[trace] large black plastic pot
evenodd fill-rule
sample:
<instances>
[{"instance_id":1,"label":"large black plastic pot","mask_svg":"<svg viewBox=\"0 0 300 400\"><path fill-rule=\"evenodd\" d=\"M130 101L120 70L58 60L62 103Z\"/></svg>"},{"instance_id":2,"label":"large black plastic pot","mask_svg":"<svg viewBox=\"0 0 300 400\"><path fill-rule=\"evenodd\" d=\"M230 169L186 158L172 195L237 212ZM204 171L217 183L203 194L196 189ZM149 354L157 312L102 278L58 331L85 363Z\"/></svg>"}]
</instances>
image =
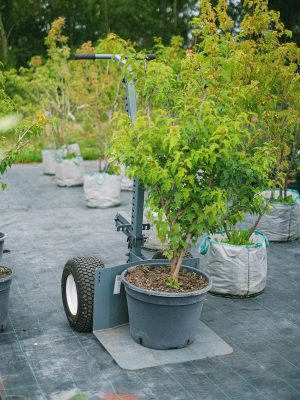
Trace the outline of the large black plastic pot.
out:
<instances>
[{"instance_id":1,"label":"large black plastic pot","mask_svg":"<svg viewBox=\"0 0 300 400\"><path fill-rule=\"evenodd\" d=\"M193 342L199 322L203 305L203 301L207 293L211 288L211 279L205 274L194 268L183 266L183 268L202 276L209 283L206 287L198 291L174 293L168 292L157 292L141 288L131 284L126 281L126 276L128 269L123 272L122 277L122 281L125 287L127 299L129 316L130 332L133 339L138 343L146 347L156 349L175 349L185 347ZM158 267L162 265L158 262L157 264L151 264L151 267Z\"/></svg>"},{"instance_id":2,"label":"large black plastic pot","mask_svg":"<svg viewBox=\"0 0 300 400\"><path fill-rule=\"evenodd\" d=\"M0 268L5 270L10 274L4 277L1 277L1 272L0 275L0 332L2 332L6 330L8 321L8 308L9 294L11 282L13 276L13 272L10 268L1 266Z\"/></svg>"},{"instance_id":3,"label":"large black plastic pot","mask_svg":"<svg viewBox=\"0 0 300 400\"><path fill-rule=\"evenodd\" d=\"M7 236L7 235L1 232L0 233L0 263L2 258L3 253L4 241Z\"/></svg>"}]
</instances>

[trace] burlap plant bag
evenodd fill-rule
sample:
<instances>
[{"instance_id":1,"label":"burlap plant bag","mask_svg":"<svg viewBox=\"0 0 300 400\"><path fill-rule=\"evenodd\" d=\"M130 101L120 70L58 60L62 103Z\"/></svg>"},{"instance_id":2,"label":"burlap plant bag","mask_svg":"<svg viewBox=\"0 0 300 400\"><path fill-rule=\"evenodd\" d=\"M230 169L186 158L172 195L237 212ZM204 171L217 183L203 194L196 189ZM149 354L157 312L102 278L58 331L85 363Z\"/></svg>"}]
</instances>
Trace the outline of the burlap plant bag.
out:
<instances>
[{"instance_id":1,"label":"burlap plant bag","mask_svg":"<svg viewBox=\"0 0 300 400\"><path fill-rule=\"evenodd\" d=\"M259 223L257 228L266 235L270 241L290 241L298 239L300 236L300 197L298 192L290 189L286 193L292 196L294 201L292 205L282 203L274 201L272 201L270 211L263 216ZM266 191L262 193L266 198L270 198L272 192ZM278 191L276 191L274 196L278 197Z\"/></svg>"},{"instance_id":2,"label":"burlap plant bag","mask_svg":"<svg viewBox=\"0 0 300 400\"><path fill-rule=\"evenodd\" d=\"M84 175L84 190L86 201L87 207L96 208L105 208L117 206L121 204L121 176L117 175L110 175L106 173L94 173L96 174Z\"/></svg>"},{"instance_id":3,"label":"burlap plant bag","mask_svg":"<svg viewBox=\"0 0 300 400\"><path fill-rule=\"evenodd\" d=\"M56 161L56 150L54 149L43 149L42 151L42 155L43 173L46 175L55 175Z\"/></svg>"},{"instance_id":4,"label":"burlap plant bag","mask_svg":"<svg viewBox=\"0 0 300 400\"><path fill-rule=\"evenodd\" d=\"M253 245L236 246L221 242L227 236L223 233L205 237L199 248L199 253L202 254L201 261L202 270L212 278L212 287L211 292L217 294L244 297L258 294L264 290L266 284L267 270L267 253L266 248L268 245L268 241L264 234L256 230L251 237Z\"/></svg>"},{"instance_id":5,"label":"burlap plant bag","mask_svg":"<svg viewBox=\"0 0 300 400\"><path fill-rule=\"evenodd\" d=\"M55 176L56 174L55 180L58 186L62 187L67 186L67 187L76 186L80 186L83 184L84 170L84 165L82 157L78 157L70 159L57 159L56 162Z\"/></svg>"}]
</instances>

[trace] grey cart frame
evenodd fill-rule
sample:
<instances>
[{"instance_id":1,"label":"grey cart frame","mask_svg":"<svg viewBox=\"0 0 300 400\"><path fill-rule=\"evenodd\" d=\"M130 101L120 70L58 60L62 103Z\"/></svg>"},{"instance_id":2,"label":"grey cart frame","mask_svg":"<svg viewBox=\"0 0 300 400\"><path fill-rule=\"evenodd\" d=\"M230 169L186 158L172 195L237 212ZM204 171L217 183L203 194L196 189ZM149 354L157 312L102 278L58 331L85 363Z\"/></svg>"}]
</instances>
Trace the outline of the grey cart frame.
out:
<instances>
[{"instance_id":1,"label":"grey cart frame","mask_svg":"<svg viewBox=\"0 0 300 400\"><path fill-rule=\"evenodd\" d=\"M96 270L95 275L94 298L93 331L112 328L118 326L128 323L127 303L124 288L119 286L121 273L128 267L141 264L141 263L150 264L159 260L148 259L142 253L142 249L145 238L143 231L150 230L150 224L143 223L144 201L144 189L139 183L137 179L134 179L132 201L132 210L131 221L128 221L125 216L119 213L116 214L115 219L116 230L124 233L127 237L129 253L127 262L124 264L107 268L100 268ZM134 121L137 113L137 104L134 80L130 66L128 66L129 78L125 77L124 81L126 92L126 110L131 120ZM76 54L73 59L80 60L113 60L123 68L126 66L127 58L121 55L105 54ZM199 268L199 258L186 258L185 264L195 268ZM152 60L156 58L154 54L145 55L144 59L148 60ZM161 264L167 264L168 260L160 259Z\"/></svg>"}]
</instances>

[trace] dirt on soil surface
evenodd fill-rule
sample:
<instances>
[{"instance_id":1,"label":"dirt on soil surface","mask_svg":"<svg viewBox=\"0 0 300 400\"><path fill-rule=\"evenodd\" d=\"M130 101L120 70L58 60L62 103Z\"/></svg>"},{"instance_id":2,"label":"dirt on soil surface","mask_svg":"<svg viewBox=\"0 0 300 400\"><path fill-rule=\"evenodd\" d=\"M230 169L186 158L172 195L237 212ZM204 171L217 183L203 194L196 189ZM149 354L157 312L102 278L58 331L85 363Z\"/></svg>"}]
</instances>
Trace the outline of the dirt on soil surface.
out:
<instances>
[{"instance_id":1,"label":"dirt on soil surface","mask_svg":"<svg viewBox=\"0 0 300 400\"><path fill-rule=\"evenodd\" d=\"M157 267L144 265L145 266L134 267L130 268L126 276L126 281L138 287L154 291L179 293L180 292L187 292L196 291L202 289L206 287L208 283L202 276L184 269L180 270L178 281L180 285L180 289L177 289L167 286L166 282L170 276L170 266L161 266Z\"/></svg>"},{"instance_id":2,"label":"dirt on soil surface","mask_svg":"<svg viewBox=\"0 0 300 400\"><path fill-rule=\"evenodd\" d=\"M11 275L11 271L7 268L5 267L1 267L0 265L0 279L8 276Z\"/></svg>"}]
</instances>

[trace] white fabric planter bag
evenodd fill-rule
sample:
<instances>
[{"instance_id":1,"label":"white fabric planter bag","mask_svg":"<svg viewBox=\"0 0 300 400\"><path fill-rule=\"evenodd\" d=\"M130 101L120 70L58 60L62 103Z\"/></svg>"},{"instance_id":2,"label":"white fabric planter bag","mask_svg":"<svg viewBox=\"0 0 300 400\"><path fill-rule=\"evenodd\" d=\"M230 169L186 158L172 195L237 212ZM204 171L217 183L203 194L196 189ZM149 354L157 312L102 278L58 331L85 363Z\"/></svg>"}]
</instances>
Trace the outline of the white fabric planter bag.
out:
<instances>
[{"instance_id":1,"label":"white fabric planter bag","mask_svg":"<svg viewBox=\"0 0 300 400\"><path fill-rule=\"evenodd\" d=\"M79 186L83 184L84 170L84 165L82 157L77 157L72 159L57 159L55 172L56 176L55 179L58 186L69 186L67 187L75 186Z\"/></svg>"},{"instance_id":2,"label":"white fabric planter bag","mask_svg":"<svg viewBox=\"0 0 300 400\"><path fill-rule=\"evenodd\" d=\"M87 207L98 208L105 208L117 206L121 204L121 176L117 175L110 175L106 173L94 173L96 174L84 175L84 190L86 201Z\"/></svg>"},{"instance_id":3,"label":"white fabric planter bag","mask_svg":"<svg viewBox=\"0 0 300 400\"><path fill-rule=\"evenodd\" d=\"M227 236L223 233L210 236L206 236L200 246L198 252L202 254L201 261L202 270L208 274L212 279L212 287L211 292L218 294L245 297L260 293L266 287L267 267L267 253L266 248L269 243L265 235L258 231L255 231L251 238L254 243L253 245L237 246L219 242Z\"/></svg>"},{"instance_id":4,"label":"white fabric planter bag","mask_svg":"<svg viewBox=\"0 0 300 400\"><path fill-rule=\"evenodd\" d=\"M133 191L133 180L131 180L131 179L124 175L120 176L122 177L121 184L121 190L124 191Z\"/></svg>"},{"instance_id":5,"label":"white fabric planter bag","mask_svg":"<svg viewBox=\"0 0 300 400\"><path fill-rule=\"evenodd\" d=\"M265 234L266 234L270 241L291 241L300 238L300 197L297 191L292 190L288 190L287 194L292 196L294 200L294 204L290 205L272 201L270 211L263 216L258 225L257 228ZM266 198L270 198L272 192L266 191L262 193ZM276 196L278 196L279 191L275 191Z\"/></svg>"},{"instance_id":6,"label":"white fabric planter bag","mask_svg":"<svg viewBox=\"0 0 300 400\"><path fill-rule=\"evenodd\" d=\"M43 173L47 175L55 175L56 161L56 157L55 159L56 154L56 150L54 149L44 149L43 148L42 153Z\"/></svg>"},{"instance_id":7,"label":"white fabric planter bag","mask_svg":"<svg viewBox=\"0 0 300 400\"><path fill-rule=\"evenodd\" d=\"M145 234L146 238L145 243L144 241L143 247L146 249L159 251L164 249L164 247L162 243L158 237L157 236L157 231L155 226L153 222L147 220L147 212L148 212L147 208L145 208L144 213L144 219L145 223L149 223L151 227L150 226L150 230L147 230ZM155 219L157 217L157 213L153 213Z\"/></svg>"},{"instance_id":8,"label":"white fabric planter bag","mask_svg":"<svg viewBox=\"0 0 300 400\"><path fill-rule=\"evenodd\" d=\"M75 143L73 144L66 144L60 147L56 152L56 157L57 159L61 159L65 157L69 154L74 154L79 157L80 156L81 156L79 144Z\"/></svg>"},{"instance_id":9,"label":"white fabric planter bag","mask_svg":"<svg viewBox=\"0 0 300 400\"><path fill-rule=\"evenodd\" d=\"M122 179L121 184L121 190L124 191L133 191L133 180L129 178L125 175L126 170L126 166L122 165L121 166L121 175Z\"/></svg>"},{"instance_id":10,"label":"white fabric planter bag","mask_svg":"<svg viewBox=\"0 0 300 400\"><path fill-rule=\"evenodd\" d=\"M143 246L145 249L154 250L163 250L163 246L160 240L158 239L157 234L156 228L151 224L150 230L147 230L145 236L146 234L146 239L143 245Z\"/></svg>"}]
</instances>

